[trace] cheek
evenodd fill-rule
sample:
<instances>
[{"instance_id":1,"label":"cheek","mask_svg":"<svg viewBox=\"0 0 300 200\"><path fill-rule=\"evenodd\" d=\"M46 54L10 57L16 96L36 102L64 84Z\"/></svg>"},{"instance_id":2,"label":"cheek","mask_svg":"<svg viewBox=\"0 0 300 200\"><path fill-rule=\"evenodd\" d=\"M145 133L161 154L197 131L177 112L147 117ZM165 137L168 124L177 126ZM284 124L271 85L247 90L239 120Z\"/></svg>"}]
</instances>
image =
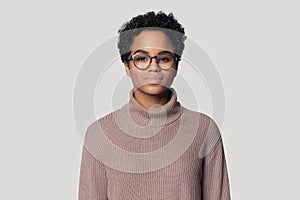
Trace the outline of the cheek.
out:
<instances>
[{"instance_id":1,"label":"cheek","mask_svg":"<svg viewBox=\"0 0 300 200\"><path fill-rule=\"evenodd\" d=\"M132 81L134 84L135 85L140 85L140 86L142 85L144 81L144 77L146 77L140 72L138 72L134 70L135 71L131 71L131 77Z\"/></svg>"},{"instance_id":2,"label":"cheek","mask_svg":"<svg viewBox=\"0 0 300 200\"><path fill-rule=\"evenodd\" d=\"M149 72L145 71L141 71L137 69L131 69L130 72L131 76L131 80L134 85L138 87L140 87L147 84L147 82L143 78L149 75ZM159 75L163 76L163 85L167 85L168 86L172 84L174 77L174 70L169 71L161 72L161 74Z\"/></svg>"}]
</instances>

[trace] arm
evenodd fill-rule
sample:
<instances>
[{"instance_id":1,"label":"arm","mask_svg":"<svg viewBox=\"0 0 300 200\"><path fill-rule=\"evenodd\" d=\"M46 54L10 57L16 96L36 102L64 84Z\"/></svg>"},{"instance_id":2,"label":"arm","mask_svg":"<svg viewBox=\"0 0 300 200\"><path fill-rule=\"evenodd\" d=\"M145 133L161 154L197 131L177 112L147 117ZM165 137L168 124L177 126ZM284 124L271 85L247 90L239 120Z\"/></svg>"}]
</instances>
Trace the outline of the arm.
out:
<instances>
[{"instance_id":1,"label":"arm","mask_svg":"<svg viewBox=\"0 0 300 200\"><path fill-rule=\"evenodd\" d=\"M79 187L79 196L78 200L106 200L107 198L107 181L105 168L103 164L92 156L85 146L83 146L82 155L80 174Z\"/></svg>"},{"instance_id":2,"label":"arm","mask_svg":"<svg viewBox=\"0 0 300 200\"><path fill-rule=\"evenodd\" d=\"M226 162L223 145L222 139L220 136L215 146L210 153L203 158L203 169L202 188L203 200L229 200L231 199L230 194L230 189Z\"/></svg>"}]
</instances>

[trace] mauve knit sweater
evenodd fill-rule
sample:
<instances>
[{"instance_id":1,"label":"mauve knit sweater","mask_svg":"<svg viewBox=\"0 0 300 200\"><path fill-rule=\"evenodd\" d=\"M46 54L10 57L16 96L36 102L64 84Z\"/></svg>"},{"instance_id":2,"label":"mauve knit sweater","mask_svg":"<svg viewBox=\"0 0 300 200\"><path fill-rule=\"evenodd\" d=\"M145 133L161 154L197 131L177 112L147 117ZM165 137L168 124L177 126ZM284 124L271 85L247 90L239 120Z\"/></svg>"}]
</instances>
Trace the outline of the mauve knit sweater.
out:
<instances>
[{"instance_id":1,"label":"mauve knit sweater","mask_svg":"<svg viewBox=\"0 0 300 200\"><path fill-rule=\"evenodd\" d=\"M177 95L174 88L169 88L170 100L164 105L158 105L148 110L135 99L132 88L129 94L129 102L120 108L95 121L87 128L82 153L79 186L79 200L180 200L230 200L230 191L228 174L222 138L218 127L212 118L205 114L187 109L177 101Z\"/></svg>"}]
</instances>

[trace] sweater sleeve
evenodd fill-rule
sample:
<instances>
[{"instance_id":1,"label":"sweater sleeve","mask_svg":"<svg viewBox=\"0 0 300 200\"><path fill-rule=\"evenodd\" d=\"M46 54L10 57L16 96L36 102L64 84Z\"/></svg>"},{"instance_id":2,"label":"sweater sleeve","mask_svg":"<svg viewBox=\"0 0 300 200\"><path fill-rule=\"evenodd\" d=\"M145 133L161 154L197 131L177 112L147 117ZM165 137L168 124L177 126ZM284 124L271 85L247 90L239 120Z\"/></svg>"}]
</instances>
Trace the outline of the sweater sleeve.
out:
<instances>
[{"instance_id":1,"label":"sweater sleeve","mask_svg":"<svg viewBox=\"0 0 300 200\"><path fill-rule=\"evenodd\" d=\"M81 164L80 172L79 189L79 200L107 200L107 181L105 168L103 164L92 156L85 146L83 146Z\"/></svg>"},{"instance_id":2,"label":"sweater sleeve","mask_svg":"<svg viewBox=\"0 0 300 200\"><path fill-rule=\"evenodd\" d=\"M203 200L229 200L231 199L230 194L230 189L227 168L225 156L222 139L220 136L216 144L210 153L204 157L203 162L203 167L202 188Z\"/></svg>"}]
</instances>

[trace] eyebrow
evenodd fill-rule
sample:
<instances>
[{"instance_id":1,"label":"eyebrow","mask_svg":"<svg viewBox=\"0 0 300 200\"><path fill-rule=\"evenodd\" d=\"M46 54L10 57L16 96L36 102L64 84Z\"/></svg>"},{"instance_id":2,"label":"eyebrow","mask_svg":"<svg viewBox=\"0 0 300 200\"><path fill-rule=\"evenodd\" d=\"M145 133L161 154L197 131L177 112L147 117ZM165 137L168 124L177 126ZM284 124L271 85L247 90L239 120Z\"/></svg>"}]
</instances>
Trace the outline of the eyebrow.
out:
<instances>
[{"instance_id":1,"label":"eyebrow","mask_svg":"<svg viewBox=\"0 0 300 200\"><path fill-rule=\"evenodd\" d=\"M149 52L141 49L139 49L135 51L134 51L133 55L134 54L139 52L149 54ZM165 50L163 51L161 51L157 54L159 55L164 53L168 53L173 54L172 52Z\"/></svg>"}]
</instances>

